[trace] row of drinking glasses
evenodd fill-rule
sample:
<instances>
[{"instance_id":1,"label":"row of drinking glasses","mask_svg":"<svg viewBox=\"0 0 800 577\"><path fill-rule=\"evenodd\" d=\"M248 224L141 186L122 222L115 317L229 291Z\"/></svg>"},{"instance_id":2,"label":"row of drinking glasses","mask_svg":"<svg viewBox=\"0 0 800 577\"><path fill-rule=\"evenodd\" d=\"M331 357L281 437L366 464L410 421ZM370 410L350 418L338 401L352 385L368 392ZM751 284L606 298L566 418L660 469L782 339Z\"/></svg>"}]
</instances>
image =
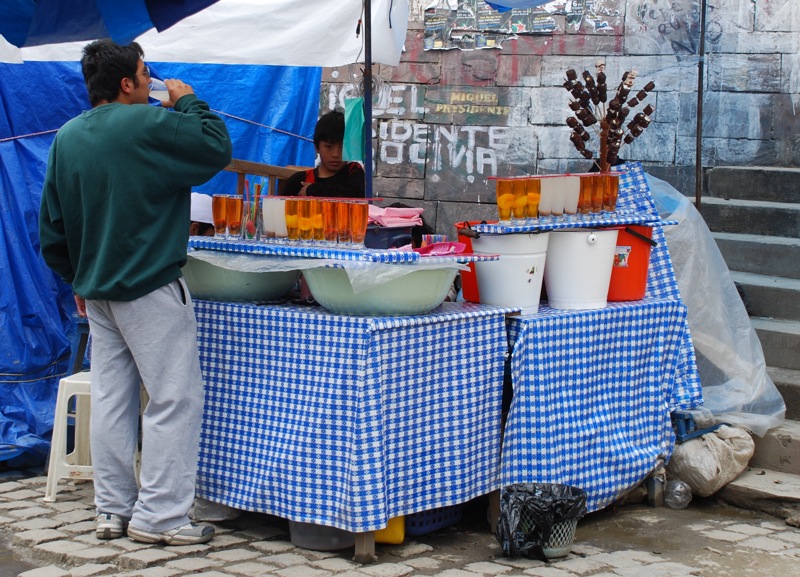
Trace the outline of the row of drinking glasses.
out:
<instances>
[{"instance_id":1,"label":"row of drinking glasses","mask_svg":"<svg viewBox=\"0 0 800 577\"><path fill-rule=\"evenodd\" d=\"M305 197L286 197L266 196L254 201L245 200L239 195L213 195L212 207L216 238L231 239L284 239L294 242L304 242L327 246L339 245L355 248L363 248L368 222L368 204L366 200Z\"/></svg>"},{"instance_id":2,"label":"row of drinking glasses","mask_svg":"<svg viewBox=\"0 0 800 577\"><path fill-rule=\"evenodd\" d=\"M611 213L615 212L619 183L619 173L588 173L586 174L533 176L496 179L496 199L500 224L529 224L537 222L541 219L558 218L581 218L581 215L598 215L602 213Z\"/></svg>"}]
</instances>

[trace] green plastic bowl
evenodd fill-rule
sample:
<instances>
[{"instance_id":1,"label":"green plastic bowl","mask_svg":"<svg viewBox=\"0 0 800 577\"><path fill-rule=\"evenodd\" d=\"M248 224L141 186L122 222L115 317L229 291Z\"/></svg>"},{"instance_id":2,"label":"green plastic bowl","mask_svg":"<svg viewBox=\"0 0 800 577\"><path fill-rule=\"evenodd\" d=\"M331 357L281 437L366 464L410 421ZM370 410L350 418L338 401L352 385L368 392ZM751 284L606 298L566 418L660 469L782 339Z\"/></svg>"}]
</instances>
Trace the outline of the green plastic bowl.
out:
<instances>
[{"instance_id":1,"label":"green plastic bowl","mask_svg":"<svg viewBox=\"0 0 800 577\"><path fill-rule=\"evenodd\" d=\"M300 274L299 270L285 271L259 272L245 272L226 269L195 258L189 255L186 265L182 269L191 296L196 299L226 301L272 301L282 298L295 284Z\"/></svg>"}]
</instances>

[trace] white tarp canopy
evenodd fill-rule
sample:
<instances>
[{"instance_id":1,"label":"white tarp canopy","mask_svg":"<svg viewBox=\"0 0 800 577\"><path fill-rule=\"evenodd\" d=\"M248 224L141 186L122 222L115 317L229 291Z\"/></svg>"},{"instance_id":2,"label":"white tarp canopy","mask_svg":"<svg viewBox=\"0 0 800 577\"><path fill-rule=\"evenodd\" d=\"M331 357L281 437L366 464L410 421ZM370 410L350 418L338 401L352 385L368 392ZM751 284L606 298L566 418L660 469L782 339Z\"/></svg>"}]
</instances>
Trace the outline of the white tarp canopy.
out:
<instances>
[{"instance_id":1,"label":"white tarp canopy","mask_svg":"<svg viewBox=\"0 0 800 577\"><path fill-rule=\"evenodd\" d=\"M220 0L207 8L183 20L160 34L153 29L136 38L146 51L149 60L161 62L196 62L218 64L267 64L271 65L335 67L364 61L364 21L362 0ZM408 25L408 0L371 0L371 14L372 62L393 65L399 64ZM0 62L79 60L86 41L17 49L0 36Z\"/></svg>"}]
</instances>

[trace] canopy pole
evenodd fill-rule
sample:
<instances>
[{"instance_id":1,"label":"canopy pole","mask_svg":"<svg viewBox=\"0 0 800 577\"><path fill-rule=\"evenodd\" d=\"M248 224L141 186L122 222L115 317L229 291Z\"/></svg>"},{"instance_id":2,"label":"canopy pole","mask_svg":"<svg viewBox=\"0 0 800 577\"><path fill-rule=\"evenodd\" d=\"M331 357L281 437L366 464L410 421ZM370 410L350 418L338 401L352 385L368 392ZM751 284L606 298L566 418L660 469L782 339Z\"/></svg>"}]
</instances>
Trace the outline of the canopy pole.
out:
<instances>
[{"instance_id":1,"label":"canopy pole","mask_svg":"<svg viewBox=\"0 0 800 577\"><path fill-rule=\"evenodd\" d=\"M698 86L696 123L696 180L695 203L696 209L700 212L703 184L702 147L703 117L704 77L705 38L706 26L706 14L707 0L702 0L701 5L700 38L698 54Z\"/></svg>"},{"instance_id":2,"label":"canopy pole","mask_svg":"<svg viewBox=\"0 0 800 577\"><path fill-rule=\"evenodd\" d=\"M373 172L372 168L373 162L372 139L372 65L371 42L371 0L364 0L364 36L365 48L364 53L365 57L364 64L363 80L364 84L364 159L365 181L365 195L368 199L373 197Z\"/></svg>"}]
</instances>

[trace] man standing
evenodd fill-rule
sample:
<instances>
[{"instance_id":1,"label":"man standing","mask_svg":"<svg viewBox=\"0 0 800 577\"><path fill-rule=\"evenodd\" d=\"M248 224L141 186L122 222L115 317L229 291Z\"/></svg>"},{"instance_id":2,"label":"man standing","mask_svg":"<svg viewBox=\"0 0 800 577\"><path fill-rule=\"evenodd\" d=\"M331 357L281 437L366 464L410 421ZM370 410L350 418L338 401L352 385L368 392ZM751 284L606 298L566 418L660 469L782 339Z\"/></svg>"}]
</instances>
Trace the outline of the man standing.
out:
<instances>
[{"instance_id":1,"label":"man standing","mask_svg":"<svg viewBox=\"0 0 800 577\"><path fill-rule=\"evenodd\" d=\"M91 445L97 513L96 534L99 539L115 539L125 534L139 542L178 545L205 543L214 537L214 527L191 524L188 515L194 495L204 394L196 338L196 321L192 303L180 270L187 258L191 187L206 182L231 161L231 142L224 122L180 80L166 80L170 98L159 107L148 105L149 71L138 43L123 46L101 39L84 47L81 65L92 108L66 123L59 131L51 147L42 198L39 226L42 255L48 265L73 287L79 314L88 316L92 338L92 408ZM137 445L140 383L144 384L150 399L143 415L140 489L134 471L134 454Z\"/></svg>"}]
</instances>

